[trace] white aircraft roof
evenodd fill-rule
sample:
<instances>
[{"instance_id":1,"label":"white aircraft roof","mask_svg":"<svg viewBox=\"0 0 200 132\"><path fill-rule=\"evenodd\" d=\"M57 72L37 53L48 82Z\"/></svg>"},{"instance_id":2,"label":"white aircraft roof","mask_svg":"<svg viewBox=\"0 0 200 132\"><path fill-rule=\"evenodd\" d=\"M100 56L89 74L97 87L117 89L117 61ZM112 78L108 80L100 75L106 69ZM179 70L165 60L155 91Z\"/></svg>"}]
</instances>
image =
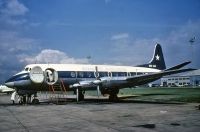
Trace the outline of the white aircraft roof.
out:
<instances>
[{"instance_id":1,"label":"white aircraft roof","mask_svg":"<svg viewBox=\"0 0 200 132\"><path fill-rule=\"evenodd\" d=\"M160 71L160 70L149 68L140 67L124 66L120 66L104 65L98 65L76 64L32 64L28 65L24 68L33 68L35 66L40 66L44 71L47 68L52 68L56 70L57 71L95 71L95 67L97 66L98 67L98 71L102 71L117 72L156 72Z\"/></svg>"}]
</instances>

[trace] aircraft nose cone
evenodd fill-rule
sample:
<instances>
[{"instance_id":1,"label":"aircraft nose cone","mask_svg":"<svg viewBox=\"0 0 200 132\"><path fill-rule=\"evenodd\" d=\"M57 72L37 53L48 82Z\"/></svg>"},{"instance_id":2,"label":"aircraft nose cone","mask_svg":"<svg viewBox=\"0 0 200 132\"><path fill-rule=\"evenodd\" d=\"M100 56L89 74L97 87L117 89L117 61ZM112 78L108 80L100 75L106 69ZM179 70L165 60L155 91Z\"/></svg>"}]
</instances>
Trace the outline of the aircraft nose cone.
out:
<instances>
[{"instance_id":1,"label":"aircraft nose cone","mask_svg":"<svg viewBox=\"0 0 200 132\"><path fill-rule=\"evenodd\" d=\"M4 84L8 87L12 87L10 88L14 87L14 82L7 82Z\"/></svg>"}]
</instances>

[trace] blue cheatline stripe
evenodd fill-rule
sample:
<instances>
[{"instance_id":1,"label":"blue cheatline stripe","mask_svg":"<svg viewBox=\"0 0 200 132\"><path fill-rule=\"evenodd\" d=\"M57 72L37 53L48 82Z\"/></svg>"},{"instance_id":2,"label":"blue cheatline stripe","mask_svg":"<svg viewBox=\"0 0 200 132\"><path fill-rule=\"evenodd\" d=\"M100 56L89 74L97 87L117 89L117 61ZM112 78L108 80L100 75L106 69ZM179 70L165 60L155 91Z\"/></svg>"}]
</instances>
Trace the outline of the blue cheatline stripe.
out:
<instances>
[{"instance_id":1,"label":"blue cheatline stripe","mask_svg":"<svg viewBox=\"0 0 200 132\"><path fill-rule=\"evenodd\" d=\"M6 82L11 82L23 80L27 80L30 79L29 74L30 73L25 73L17 75L16 75L7 80Z\"/></svg>"},{"instance_id":2,"label":"blue cheatline stripe","mask_svg":"<svg viewBox=\"0 0 200 132\"><path fill-rule=\"evenodd\" d=\"M59 78L95 78L95 72L87 71L58 71L58 74ZM127 72L111 72L113 77L124 77L122 76L126 77L127 76ZM106 72L99 72L99 76L102 77L108 77L108 74L110 73ZM133 72L128 73L132 76L144 74L141 72L136 72L138 73L134 72Z\"/></svg>"},{"instance_id":3,"label":"blue cheatline stripe","mask_svg":"<svg viewBox=\"0 0 200 132\"><path fill-rule=\"evenodd\" d=\"M93 79L91 78L96 78L95 76L95 72L87 71L58 71L58 77L61 78L88 78L89 80L89 78ZM29 73L24 73L22 74L16 75L7 80L6 82L11 82L23 80L27 80L30 79ZM110 72L112 73L112 77L127 77L127 72ZM108 77L109 72L99 72L99 77ZM137 72L130 72L129 75L130 76L140 75L144 73L139 72L135 73Z\"/></svg>"}]
</instances>

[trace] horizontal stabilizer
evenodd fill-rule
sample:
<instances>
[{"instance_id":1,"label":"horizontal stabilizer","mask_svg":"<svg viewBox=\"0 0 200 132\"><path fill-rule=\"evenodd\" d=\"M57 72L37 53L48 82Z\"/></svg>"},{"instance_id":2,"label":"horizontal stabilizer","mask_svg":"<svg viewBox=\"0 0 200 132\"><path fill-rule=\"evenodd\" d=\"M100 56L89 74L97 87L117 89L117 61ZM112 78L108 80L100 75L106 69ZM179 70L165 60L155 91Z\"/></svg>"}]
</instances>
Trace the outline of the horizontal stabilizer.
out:
<instances>
[{"instance_id":1,"label":"horizontal stabilizer","mask_svg":"<svg viewBox=\"0 0 200 132\"><path fill-rule=\"evenodd\" d=\"M151 82L161 78L161 77L174 74L185 72L196 70L197 69L193 69L189 68L187 69L181 69L173 70L163 71L156 73L149 74L145 75L147 74L131 77L127 78L126 80L130 82L133 82L137 84L143 84Z\"/></svg>"},{"instance_id":2,"label":"horizontal stabilizer","mask_svg":"<svg viewBox=\"0 0 200 132\"><path fill-rule=\"evenodd\" d=\"M187 61L187 62L182 63L173 67L167 69L164 71L174 70L179 69L191 63L191 61Z\"/></svg>"}]
</instances>

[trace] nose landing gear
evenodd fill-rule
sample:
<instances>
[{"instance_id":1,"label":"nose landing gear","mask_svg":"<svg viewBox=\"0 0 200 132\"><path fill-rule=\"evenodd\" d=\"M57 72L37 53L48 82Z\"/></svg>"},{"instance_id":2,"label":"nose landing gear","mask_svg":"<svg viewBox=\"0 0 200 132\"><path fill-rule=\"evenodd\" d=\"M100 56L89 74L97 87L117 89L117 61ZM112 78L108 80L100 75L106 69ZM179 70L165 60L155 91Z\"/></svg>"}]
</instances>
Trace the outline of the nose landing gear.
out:
<instances>
[{"instance_id":1,"label":"nose landing gear","mask_svg":"<svg viewBox=\"0 0 200 132\"><path fill-rule=\"evenodd\" d=\"M24 91L22 92L23 91L18 91L16 92L11 95L11 99L14 103L13 104L16 102L18 102L20 104L39 104L39 99L37 99L37 93L36 92L32 93L24 93Z\"/></svg>"}]
</instances>

